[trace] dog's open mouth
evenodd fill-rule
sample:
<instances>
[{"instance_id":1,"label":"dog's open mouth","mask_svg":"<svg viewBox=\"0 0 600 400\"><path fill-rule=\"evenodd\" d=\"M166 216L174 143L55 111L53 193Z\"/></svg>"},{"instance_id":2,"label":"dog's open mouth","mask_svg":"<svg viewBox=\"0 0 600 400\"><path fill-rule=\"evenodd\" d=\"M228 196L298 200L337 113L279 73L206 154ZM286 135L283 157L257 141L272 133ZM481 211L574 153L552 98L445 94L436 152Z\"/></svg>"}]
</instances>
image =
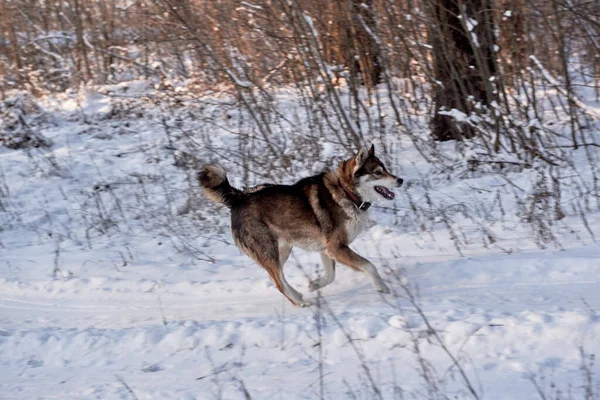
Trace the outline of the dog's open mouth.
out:
<instances>
[{"instance_id":1,"label":"dog's open mouth","mask_svg":"<svg viewBox=\"0 0 600 400\"><path fill-rule=\"evenodd\" d=\"M374 190L378 193L385 198L389 200L393 200L395 198L395 194L391 191L385 187L381 186L374 186Z\"/></svg>"}]
</instances>

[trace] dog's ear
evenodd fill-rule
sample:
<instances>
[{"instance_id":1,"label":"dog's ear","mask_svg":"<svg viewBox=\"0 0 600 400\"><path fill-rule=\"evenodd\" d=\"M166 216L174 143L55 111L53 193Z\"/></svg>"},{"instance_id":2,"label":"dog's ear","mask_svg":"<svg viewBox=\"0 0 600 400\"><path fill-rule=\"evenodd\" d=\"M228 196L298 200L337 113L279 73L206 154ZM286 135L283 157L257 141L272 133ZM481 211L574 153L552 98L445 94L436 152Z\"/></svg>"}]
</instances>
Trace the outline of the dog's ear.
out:
<instances>
[{"instance_id":1,"label":"dog's ear","mask_svg":"<svg viewBox=\"0 0 600 400\"><path fill-rule=\"evenodd\" d=\"M357 170L362 167L369 155L369 151L366 147L362 147L356 155L355 157L356 167L355 165L355 170Z\"/></svg>"},{"instance_id":2,"label":"dog's ear","mask_svg":"<svg viewBox=\"0 0 600 400\"><path fill-rule=\"evenodd\" d=\"M369 150L368 155L370 156L374 156L375 154L374 144L372 144Z\"/></svg>"}]
</instances>

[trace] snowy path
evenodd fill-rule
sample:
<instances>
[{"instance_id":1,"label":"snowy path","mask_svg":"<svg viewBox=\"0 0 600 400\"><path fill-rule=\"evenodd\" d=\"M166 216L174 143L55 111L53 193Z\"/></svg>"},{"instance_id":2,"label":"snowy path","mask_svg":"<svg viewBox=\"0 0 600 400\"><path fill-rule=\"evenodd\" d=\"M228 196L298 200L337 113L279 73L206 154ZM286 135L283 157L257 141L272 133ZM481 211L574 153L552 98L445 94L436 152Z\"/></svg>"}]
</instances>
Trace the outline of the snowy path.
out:
<instances>
[{"instance_id":1,"label":"snowy path","mask_svg":"<svg viewBox=\"0 0 600 400\"><path fill-rule=\"evenodd\" d=\"M199 281L165 281L152 293L153 282L146 280L95 278L74 278L67 280L21 281L17 279L0 280L0 372L4 378L0 386L0 399L50 398L128 398L131 394L115 375L121 377L139 398L243 398L242 382L253 398L318 398L315 309L295 309L284 303L259 269L246 261L231 275L217 273L215 278L222 286ZM452 350L465 356L466 365L488 399L536 398L533 385L526 377L541 370L562 385L579 379L579 345L591 353L600 351L600 306L598 246L591 245L560 252L530 252L512 255L486 255L431 262L405 260L410 281L419 283L422 308ZM384 394L393 399L393 381L405 390L419 394L420 384L414 370L416 366L407 331L420 331L424 325L404 300L402 313L387 306L360 275L341 269L337 281L322 292L330 307L369 360ZM328 322L323 329L325 388L333 393L348 390L342 381L354 382L350 387L365 398L372 398L360 379L357 356L350 347L343 331L325 315ZM427 359L440 365L449 365L438 347L422 345ZM302 274L288 266L294 285L304 287ZM461 385L451 381L446 383L450 392ZM497 377L513 381L509 389ZM236 279L241 273L249 273L247 279ZM312 260L301 252L299 259ZM283 389L294 395L282 395ZM388 367L395 364L393 375Z\"/></svg>"}]
</instances>

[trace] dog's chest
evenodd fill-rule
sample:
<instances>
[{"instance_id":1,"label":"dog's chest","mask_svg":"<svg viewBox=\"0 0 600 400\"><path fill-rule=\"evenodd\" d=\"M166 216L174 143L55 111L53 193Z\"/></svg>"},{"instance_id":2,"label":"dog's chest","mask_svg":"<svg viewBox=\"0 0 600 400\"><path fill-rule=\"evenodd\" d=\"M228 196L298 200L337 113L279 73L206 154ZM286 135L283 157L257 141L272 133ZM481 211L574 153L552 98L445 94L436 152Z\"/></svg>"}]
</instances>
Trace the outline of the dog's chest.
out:
<instances>
[{"instance_id":1,"label":"dog's chest","mask_svg":"<svg viewBox=\"0 0 600 400\"><path fill-rule=\"evenodd\" d=\"M345 226L349 242L352 242L361 232L365 230L368 224L368 213L364 212L357 213L359 214L354 214L351 218L346 221Z\"/></svg>"}]
</instances>

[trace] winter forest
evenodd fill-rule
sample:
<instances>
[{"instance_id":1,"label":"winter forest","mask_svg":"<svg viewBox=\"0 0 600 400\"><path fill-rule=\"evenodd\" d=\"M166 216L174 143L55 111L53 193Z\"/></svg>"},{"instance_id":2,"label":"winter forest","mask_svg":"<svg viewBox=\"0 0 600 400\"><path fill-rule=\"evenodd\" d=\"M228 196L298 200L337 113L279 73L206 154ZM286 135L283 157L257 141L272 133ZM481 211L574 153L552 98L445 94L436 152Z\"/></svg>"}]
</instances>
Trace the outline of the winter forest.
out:
<instances>
[{"instance_id":1,"label":"winter forest","mask_svg":"<svg viewBox=\"0 0 600 400\"><path fill-rule=\"evenodd\" d=\"M595 358L600 345L600 1L589 0L0 0L0 399L189 399L380 399L600 400L600 369ZM206 163L222 164L232 185L241 189L263 184L286 184L331 169L370 144L390 172L405 180L393 198L372 204L367 227L349 246L374 264L392 293L376 293L366 275L338 263L333 284L309 293L309 282L325 274L319 254L295 248L285 266L285 277L313 306L298 309L281 295L265 271L235 246L228 208L211 202L202 192L196 175Z\"/></svg>"}]
</instances>

